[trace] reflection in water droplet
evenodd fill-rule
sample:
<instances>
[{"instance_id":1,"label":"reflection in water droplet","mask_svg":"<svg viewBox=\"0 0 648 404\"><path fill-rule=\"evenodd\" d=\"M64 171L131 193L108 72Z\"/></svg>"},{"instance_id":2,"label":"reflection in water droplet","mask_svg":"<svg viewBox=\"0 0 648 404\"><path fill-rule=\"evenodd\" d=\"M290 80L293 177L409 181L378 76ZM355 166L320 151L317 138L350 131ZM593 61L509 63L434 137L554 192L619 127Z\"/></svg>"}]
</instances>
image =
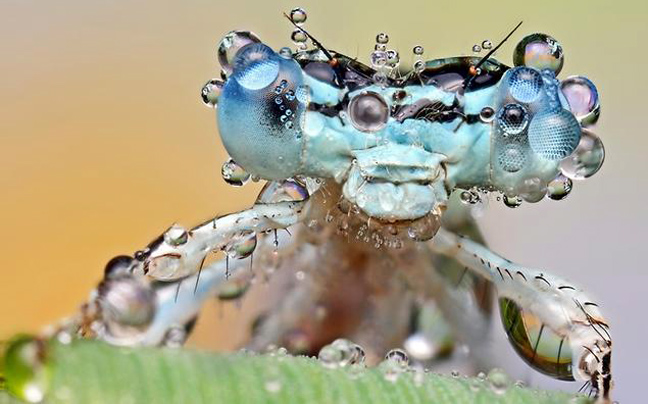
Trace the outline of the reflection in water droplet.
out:
<instances>
[{"instance_id":1,"label":"reflection in water droplet","mask_svg":"<svg viewBox=\"0 0 648 404\"><path fill-rule=\"evenodd\" d=\"M379 33L376 37L376 43L381 44L386 44L389 42L389 38L388 34L384 33Z\"/></svg>"},{"instance_id":2,"label":"reflection in water droplet","mask_svg":"<svg viewBox=\"0 0 648 404\"><path fill-rule=\"evenodd\" d=\"M390 361L394 361L403 367L407 367L409 364L409 358L407 354L404 350L400 349L391 349L385 356L385 360Z\"/></svg>"},{"instance_id":3,"label":"reflection in water droplet","mask_svg":"<svg viewBox=\"0 0 648 404\"><path fill-rule=\"evenodd\" d=\"M526 110L522 105L516 103L512 103L504 106L497 114L497 122L506 135L515 135L524 131L528 125L529 121L529 115Z\"/></svg>"},{"instance_id":4,"label":"reflection in water droplet","mask_svg":"<svg viewBox=\"0 0 648 404\"><path fill-rule=\"evenodd\" d=\"M290 17L293 22L299 25L303 24L307 19L307 15L306 11L302 8L301 7L297 7L297 8L292 9L290 13Z\"/></svg>"},{"instance_id":5,"label":"reflection in water droplet","mask_svg":"<svg viewBox=\"0 0 648 404\"><path fill-rule=\"evenodd\" d=\"M522 203L522 198L518 196L510 196L504 195L502 199L503 199L503 203L508 207L511 208L515 208L519 207Z\"/></svg>"},{"instance_id":6,"label":"reflection in water droplet","mask_svg":"<svg viewBox=\"0 0 648 404\"><path fill-rule=\"evenodd\" d=\"M205 105L211 108L216 108L220 94L224 85L223 81L216 79L211 79L205 84L201 90L201 97L204 104Z\"/></svg>"},{"instance_id":7,"label":"reflection in water droplet","mask_svg":"<svg viewBox=\"0 0 648 404\"><path fill-rule=\"evenodd\" d=\"M548 183L547 188L547 195L550 199L555 200L562 200L568 196L572 189L572 180L568 178L562 174L559 174L556 178Z\"/></svg>"},{"instance_id":8,"label":"reflection in water droplet","mask_svg":"<svg viewBox=\"0 0 648 404\"><path fill-rule=\"evenodd\" d=\"M576 117L582 126L588 126L596 123L600 114L600 103L597 89L591 81L585 77L581 76L572 76L562 81L560 85L562 92L566 99L570 110Z\"/></svg>"},{"instance_id":9,"label":"reflection in water droplet","mask_svg":"<svg viewBox=\"0 0 648 404\"><path fill-rule=\"evenodd\" d=\"M513 60L515 66L526 66L535 68L539 70L547 69L552 71L557 75L562 68L564 61L564 57L562 47L555 39L545 34L538 33L529 35L521 40L517 45L514 51Z\"/></svg>"},{"instance_id":10,"label":"reflection in water droplet","mask_svg":"<svg viewBox=\"0 0 648 404\"><path fill-rule=\"evenodd\" d=\"M487 378L489 382L492 391L497 394L500 395L504 394L510 384L510 380L506 374L500 369L492 369L488 374Z\"/></svg>"},{"instance_id":11,"label":"reflection in water droplet","mask_svg":"<svg viewBox=\"0 0 648 404\"><path fill-rule=\"evenodd\" d=\"M228 161L224 163L221 169L221 174L224 181L233 186L241 186L247 183L250 178L250 174L246 171L239 165L230 158Z\"/></svg>"},{"instance_id":12,"label":"reflection in water droplet","mask_svg":"<svg viewBox=\"0 0 648 404\"><path fill-rule=\"evenodd\" d=\"M372 91L367 91L359 94L352 98L349 103L347 111L354 127L359 130L365 132L373 132L382 129L386 124L389 117L389 110L388 105L381 95Z\"/></svg>"},{"instance_id":13,"label":"reflection in water droplet","mask_svg":"<svg viewBox=\"0 0 648 404\"><path fill-rule=\"evenodd\" d=\"M222 38L218 46L218 60L222 68L227 74L231 74L233 70L232 64L237 52L243 47L251 43L258 43L262 41L253 33L248 31L231 31Z\"/></svg>"},{"instance_id":14,"label":"reflection in water droplet","mask_svg":"<svg viewBox=\"0 0 648 404\"><path fill-rule=\"evenodd\" d=\"M229 256L233 258L241 259L249 257L254 251L256 247L257 243L257 237L255 232L251 231L246 231L232 237L232 238L223 249L225 253Z\"/></svg>"},{"instance_id":15,"label":"reflection in water droplet","mask_svg":"<svg viewBox=\"0 0 648 404\"><path fill-rule=\"evenodd\" d=\"M561 161L560 166L562 172L565 176L574 180L582 180L592 176L600 169L604 161L605 156L605 152L603 144L599 137L587 129L583 129L581 133L581 138L578 145L572 154Z\"/></svg>"}]
</instances>

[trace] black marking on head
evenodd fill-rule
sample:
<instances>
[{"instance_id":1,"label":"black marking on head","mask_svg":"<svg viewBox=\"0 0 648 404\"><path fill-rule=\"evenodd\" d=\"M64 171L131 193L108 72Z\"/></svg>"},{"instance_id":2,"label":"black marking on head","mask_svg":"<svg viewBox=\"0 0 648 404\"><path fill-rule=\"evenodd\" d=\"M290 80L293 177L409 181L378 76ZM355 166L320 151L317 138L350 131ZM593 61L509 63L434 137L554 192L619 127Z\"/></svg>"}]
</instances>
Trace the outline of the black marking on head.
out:
<instances>
[{"instance_id":1,"label":"black marking on head","mask_svg":"<svg viewBox=\"0 0 648 404\"><path fill-rule=\"evenodd\" d=\"M536 276L535 275L535 279L538 279L543 281L549 286L551 286L550 282L544 278L545 277L541 274Z\"/></svg>"},{"instance_id":2,"label":"black marking on head","mask_svg":"<svg viewBox=\"0 0 648 404\"><path fill-rule=\"evenodd\" d=\"M520 271L515 272L520 276L526 281L527 281L527 279L525 275Z\"/></svg>"},{"instance_id":3,"label":"black marking on head","mask_svg":"<svg viewBox=\"0 0 648 404\"><path fill-rule=\"evenodd\" d=\"M574 287L568 285L565 285L558 287L558 289L563 290L563 289L576 290Z\"/></svg>"}]
</instances>

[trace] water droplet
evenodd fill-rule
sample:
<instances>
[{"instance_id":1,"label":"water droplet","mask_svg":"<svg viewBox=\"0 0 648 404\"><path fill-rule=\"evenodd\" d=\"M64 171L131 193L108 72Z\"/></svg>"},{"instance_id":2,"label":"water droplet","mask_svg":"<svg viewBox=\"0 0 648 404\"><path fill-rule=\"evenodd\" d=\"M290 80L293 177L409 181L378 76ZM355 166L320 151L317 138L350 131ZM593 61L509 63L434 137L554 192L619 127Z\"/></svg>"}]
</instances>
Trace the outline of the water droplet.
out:
<instances>
[{"instance_id":1,"label":"water droplet","mask_svg":"<svg viewBox=\"0 0 648 404\"><path fill-rule=\"evenodd\" d=\"M305 10L302 8L298 7L293 9L292 9L290 13L290 17L293 22L299 25L303 24L307 19L307 14Z\"/></svg>"},{"instance_id":2,"label":"water droplet","mask_svg":"<svg viewBox=\"0 0 648 404\"><path fill-rule=\"evenodd\" d=\"M479 116L481 121L485 123L487 123L492 122L495 116L495 112L493 108L489 106L487 106L481 109Z\"/></svg>"},{"instance_id":3,"label":"water droplet","mask_svg":"<svg viewBox=\"0 0 648 404\"><path fill-rule=\"evenodd\" d=\"M451 372L451 376L454 378L459 378L460 376L460 372L456 370L452 370Z\"/></svg>"},{"instance_id":4,"label":"water droplet","mask_svg":"<svg viewBox=\"0 0 648 404\"><path fill-rule=\"evenodd\" d=\"M219 300L227 301L231 300L235 300L240 298L246 293L252 283L245 279L238 278L227 281L223 284L218 290L217 296Z\"/></svg>"},{"instance_id":5,"label":"water droplet","mask_svg":"<svg viewBox=\"0 0 648 404\"><path fill-rule=\"evenodd\" d=\"M376 51L386 51L386 45L384 44L375 44L374 49Z\"/></svg>"},{"instance_id":6,"label":"water droplet","mask_svg":"<svg viewBox=\"0 0 648 404\"><path fill-rule=\"evenodd\" d=\"M432 213L430 213L424 217L413 221L409 226L407 230L408 237L416 241L426 241L432 239L439 229L441 225L440 217ZM401 245L401 244L399 239L397 245Z\"/></svg>"},{"instance_id":7,"label":"water droplet","mask_svg":"<svg viewBox=\"0 0 648 404\"><path fill-rule=\"evenodd\" d=\"M563 80L560 84L561 90L567 101L570 110L575 116L582 126L587 126L595 124L598 120L600 113L600 104L597 90L593 83L585 77L581 76L573 76Z\"/></svg>"},{"instance_id":8,"label":"water droplet","mask_svg":"<svg viewBox=\"0 0 648 404\"><path fill-rule=\"evenodd\" d=\"M399 53L395 50L387 50L386 52L387 58L387 62L390 66L394 66L399 64L400 60Z\"/></svg>"},{"instance_id":9,"label":"water droplet","mask_svg":"<svg viewBox=\"0 0 648 404\"><path fill-rule=\"evenodd\" d=\"M389 38L388 34L384 33L379 33L376 37L376 43L381 44L386 44L389 42Z\"/></svg>"},{"instance_id":10,"label":"water droplet","mask_svg":"<svg viewBox=\"0 0 648 404\"><path fill-rule=\"evenodd\" d=\"M511 208L515 208L519 207L522 203L522 199L518 196L510 196L504 195L502 199L504 204L508 207Z\"/></svg>"},{"instance_id":11,"label":"water droplet","mask_svg":"<svg viewBox=\"0 0 648 404\"><path fill-rule=\"evenodd\" d=\"M49 388L50 378L50 373L46 361L48 357L47 345L44 341L31 337L22 336L15 339L8 344L3 356L4 361L3 374L6 378L5 384L3 388L20 398L28 402L35 403L42 402Z\"/></svg>"},{"instance_id":12,"label":"water droplet","mask_svg":"<svg viewBox=\"0 0 648 404\"><path fill-rule=\"evenodd\" d=\"M262 204L275 203L289 201L302 201L308 199L309 195L306 187L294 180L286 180L281 182L271 182L265 185L257 198L256 203Z\"/></svg>"},{"instance_id":13,"label":"water droplet","mask_svg":"<svg viewBox=\"0 0 648 404\"><path fill-rule=\"evenodd\" d=\"M432 359L436 352L435 345L422 333L418 332L411 335L405 340L404 345L405 349L414 360L419 361L426 361Z\"/></svg>"},{"instance_id":14,"label":"water droplet","mask_svg":"<svg viewBox=\"0 0 648 404\"><path fill-rule=\"evenodd\" d=\"M156 313L156 294L146 281L130 276L123 276L118 278L105 280L99 284L97 300L100 306L103 320L108 330L113 336L120 337L132 336L147 328L151 323Z\"/></svg>"},{"instance_id":15,"label":"water droplet","mask_svg":"<svg viewBox=\"0 0 648 404\"><path fill-rule=\"evenodd\" d=\"M221 169L221 174L224 181L230 185L239 187L247 183L250 178L250 174L246 171L232 159L230 159L224 163Z\"/></svg>"},{"instance_id":16,"label":"water droplet","mask_svg":"<svg viewBox=\"0 0 648 404\"><path fill-rule=\"evenodd\" d=\"M560 168L563 174L567 177L574 180L582 180L590 177L596 173L601 167L604 161L605 156L605 152L603 144L599 137L587 129L583 129L581 133L581 137L578 145L572 154L561 161Z\"/></svg>"},{"instance_id":17,"label":"water droplet","mask_svg":"<svg viewBox=\"0 0 648 404\"><path fill-rule=\"evenodd\" d=\"M472 50L474 53L478 53L481 52L482 49L480 45L475 44L474 46L473 44Z\"/></svg>"},{"instance_id":18,"label":"water droplet","mask_svg":"<svg viewBox=\"0 0 648 404\"><path fill-rule=\"evenodd\" d=\"M386 124L389 117L389 109L387 103L380 94L370 91L365 91L353 97L349 103L347 110L352 122L353 126L357 129L364 132L373 132L382 129Z\"/></svg>"},{"instance_id":19,"label":"water droplet","mask_svg":"<svg viewBox=\"0 0 648 404\"><path fill-rule=\"evenodd\" d=\"M492 47L492 42L489 40L484 40L481 45L482 48L486 50L490 50Z\"/></svg>"},{"instance_id":20,"label":"water droplet","mask_svg":"<svg viewBox=\"0 0 648 404\"><path fill-rule=\"evenodd\" d=\"M390 361L394 361L400 365L402 367L407 367L409 364L409 358L407 354L404 350L400 349L391 349L385 356L385 360Z\"/></svg>"},{"instance_id":21,"label":"water droplet","mask_svg":"<svg viewBox=\"0 0 648 404\"><path fill-rule=\"evenodd\" d=\"M211 79L205 84L201 90L201 96L203 103L207 106L211 108L216 108L220 94L224 85L223 81L216 79Z\"/></svg>"},{"instance_id":22,"label":"water droplet","mask_svg":"<svg viewBox=\"0 0 648 404\"><path fill-rule=\"evenodd\" d=\"M545 34L537 33L526 36L518 43L514 51L513 60L515 66L526 66L535 68L541 71L547 69L552 71L557 75L563 67L564 57L562 47L554 38Z\"/></svg>"},{"instance_id":23,"label":"water droplet","mask_svg":"<svg viewBox=\"0 0 648 404\"><path fill-rule=\"evenodd\" d=\"M373 68L375 69L379 69L385 66L387 62L387 52L385 51L380 50L376 50L371 53L370 58L370 62Z\"/></svg>"},{"instance_id":24,"label":"water droplet","mask_svg":"<svg viewBox=\"0 0 648 404\"><path fill-rule=\"evenodd\" d=\"M500 369L492 369L488 374L487 378L489 382L492 391L497 394L500 395L504 394L510 384L510 380L506 374Z\"/></svg>"},{"instance_id":25,"label":"water droplet","mask_svg":"<svg viewBox=\"0 0 648 404\"><path fill-rule=\"evenodd\" d=\"M233 77L241 86L249 90L259 90L267 87L274 83L278 76L280 68L279 57L275 54L273 50L264 44L259 43L247 45L238 52L233 63L235 73Z\"/></svg>"},{"instance_id":26,"label":"water droplet","mask_svg":"<svg viewBox=\"0 0 648 404\"><path fill-rule=\"evenodd\" d=\"M133 258L129 256L124 255L120 255L113 258L106 264L104 271L104 278L114 278L122 276L130 273L130 269L133 263Z\"/></svg>"},{"instance_id":27,"label":"water droplet","mask_svg":"<svg viewBox=\"0 0 648 404\"><path fill-rule=\"evenodd\" d=\"M481 198L480 197L478 193L471 190L467 190L469 191L462 191L460 194L460 200L465 204L475 204L479 202Z\"/></svg>"},{"instance_id":28,"label":"water droplet","mask_svg":"<svg viewBox=\"0 0 648 404\"><path fill-rule=\"evenodd\" d=\"M175 224L169 228L164 234L164 240L166 244L176 247L187 243L188 239L188 232L181 226Z\"/></svg>"},{"instance_id":29,"label":"water droplet","mask_svg":"<svg viewBox=\"0 0 648 404\"><path fill-rule=\"evenodd\" d=\"M169 328L166 333L163 339L162 346L169 348L179 348L183 346L188 337L188 333L186 328L182 325L174 325Z\"/></svg>"},{"instance_id":30,"label":"water droplet","mask_svg":"<svg viewBox=\"0 0 648 404\"><path fill-rule=\"evenodd\" d=\"M527 128L529 121L529 115L526 110L522 105L515 103L508 104L501 108L497 115L497 122L506 135L515 135L521 133Z\"/></svg>"},{"instance_id":31,"label":"water droplet","mask_svg":"<svg viewBox=\"0 0 648 404\"><path fill-rule=\"evenodd\" d=\"M237 52L243 47L251 43L260 43L261 41L254 33L247 31L231 31L222 38L218 46L218 60L222 68L227 74L231 74L233 70L232 64Z\"/></svg>"},{"instance_id":32,"label":"water droplet","mask_svg":"<svg viewBox=\"0 0 648 404\"><path fill-rule=\"evenodd\" d=\"M293 54L292 50L288 47L282 47L278 52L280 56L286 59L292 59L293 55Z\"/></svg>"},{"instance_id":33,"label":"water droplet","mask_svg":"<svg viewBox=\"0 0 648 404\"><path fill-rule=\"evenodd\" d=\"M424 49L423 46L418 45L413 48L413 53L416 55L422 55L424 53Z\"/></svg>"},{"instance_id":34,"label":"water droplet","mask_svg":"<svg viewBox=\"0 0 648 404\"><path fill-rule=\"evenodd\" d=\"M559 174L556 178L548 183L547 188L547 195L550 199L555 200L561 200L567 197L571 191L573 185L572 180L568 178L562 174Z\"/></svg>"},{"instance_id":35,"label":"water droplet","mask_svg":"<svg viewBox=\"0 0 648 404\"><path fill-rule=\"evenodd\" d=\"M300 46L306 43L306 42L308 38L306 34L301 30L300 29L296 29L292 32L291 36L291 40L297 45Z\"/></svg>"},{"instance_id":36,"label":"water droplet","mask_svg":"<svg viewBox=\"0 0 648 404\"><path fill-rule=\"evenodd\" d=\"M233 258L241 259L249 257L254 251L256 247L257 243L257 237L255 232L251 231L246 231L232 237L232 238L226 245L223 250L227 254Z\"/></svg>"},{"instance_id":37,"label":"water droplet","mask_svg":"<svg viewBox=\"0 0 648 404\"><path fill-rule=\"evenodd\" d=\"M413 65L413 67L414 71L418 73L422 72L425 68L425 62L422 60L416 60Z\"/></svg>"}]
</instances>

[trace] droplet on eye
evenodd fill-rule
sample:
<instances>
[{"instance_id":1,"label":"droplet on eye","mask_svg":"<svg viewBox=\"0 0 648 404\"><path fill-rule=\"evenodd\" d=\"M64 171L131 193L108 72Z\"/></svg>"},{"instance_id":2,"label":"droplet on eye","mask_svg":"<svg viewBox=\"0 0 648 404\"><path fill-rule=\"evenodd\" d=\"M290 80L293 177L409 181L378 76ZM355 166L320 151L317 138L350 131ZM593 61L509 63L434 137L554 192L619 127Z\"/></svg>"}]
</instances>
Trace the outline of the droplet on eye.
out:
<instances>
[{"instance_id":1,"label":"droplet on eye","mask_svg":"<svg viewBox=\"0 0 648 404\"><path fill-rule=\"evenodd\" d=\"M251 231L247 231L234 236L228 243L224 249L225 253L234 258L241 259L249 257L254 251L256 247L257 243L257 237L255 232Z\"/></svg>"},{"instance_id":2,"label":"droplet on eye","mask_svg":"<svg viewBox=\"0 0 648 404\"><path fill-rule=\"evenodd\" d=\"M124 276L119 278L106 280L101 283L98 289L98 301L102 311L102 318L111 333L116 336L126 336L145 328L152 322L156 309L155 293L147 283L130 276Z\"/></svg>"},{"instance_id":3,"label":"droplet on eye","mask_svg":"<svg viewBox=\"0 0 648 404\"><path fill-rule=\"evenodd\" d=\"M581 128L574 115L564 109L556 110L545 110L534 116L529 126L528 137L530 146L533 151L544 159L553 161L560 160L570 155L576 148L579 142L581 132Z\"/></svg>"},{"instance_id":4,"label":"droplet on eye","mask_svg":"<svg viewBox=\"0 0 648 404\"><path fill-rule=\"evenodd\" d=\"M543 82L541 75L537 70L523 66L512 68L508 79L509 91L511 96L520 102L527 103L531 103L535 101L541 93Z\"/></svg>"},{"instance_id":5,"label":"droplet on eye","mask_svg":"<svg viewBox=\"0 0 648 404\"><path fill-rule=\"evenodd\" d=\"M364 132L372 132L380 130L386 125L389 115L389 108L382 96L375 92L367 91L355 96L350 102L348 106L348 113L351 119L353 126L357 129Z\"/></svg>"},{"instance_id":6,"label":"droplet on eye","mask_svg":"<svg viewBox=\"0 0 648 404\"><path fill-rule=\"evenodd\" d=\"M239 187L246 184L250 178L250 174L246 171L232 159L230 159L224 163L221 169L221 174L224 181L230 185Z\"/></svg>"},{"instance_id":7,"label":"droplet on eye","mask_svg":"<svg viewBox=\"0 0 648 404\"><path fill-rule=\"evenodd\" d=\"M548 35L540 33L535 33L523 38L517 45L514 51L513 60L515 66L526 66L535 68L539 70L549 69L557 75L563 67L564 57L562 47L555 39Z\"/></svg>"},{"instance_id":8,"label":"droplet on eye","mask_svg":"<svg viewBox=\"0 0 648 404\"><path fill-rule=\"evenodd\" d=\"M241 86L249 90L259 90L265 88L274 83L279 74L280 67L279 58L272 49L265 45L260 43L248 44L238 52L233 63L235 75L233 76Z\"/></svg>"},{"instance_id":9,"label":"droplet on eye","mask_svg":"<svg viewBox=\"0 0 648 404\"><path fill-rule=\"evenodd\" d=\"M588 78L581 76L571 76L561 82L560 86L563 94L569 104L569 108L581 124L583 126L594 125L597 121L600 114L600 106L598 92L594 84Z\"/></svg>"},{"instance_id":10,"label":"droplet on eye","mask_svg":"<svg viewBox=\"0 0 648 404\"><path fill-rule=\"evenodd\" d=\"M218 60L222 68L228 75L234 70L232 64L237 52L246 45L253 43L258 43L262 41L254 33L247 31L231 31L223 37L219 43L217 52L218 56Z\"/></svg>"},{"instance_id":11,"label":"droplet on eye","mask_svg":"<svg viewBox=\"0 0 648 404\"><path fill-rule=\"evenodd\" d=\"M175 224L165 232L164 236L164 240L168 245L175 246L179 246L187 243L188 239L188 232L182 227L176 224Z\"/></svg>"},{"instance_id":12,"label":"droplet on eye","mask_svg":"<svg viewBox=\"0 0 648 404\"><path fill-rule=\"evenodd\" d=\"M592 132L584 128L581 133L581 137L575 151L569 156L561 161L560 168L563 174L567 177L574 180L582 180L592 176L598 171L604 162L605 152L602 141Z\"/></svg>"},{"instance_id":13,"label":"droplet on eye","mask_svg":"<svg viewBox=\"0 0 648 404\"><path fill-rule=\"evenodd\" d=\"M507 135L515 135L524 131L528 125L529 119L529 115L526 110L521 104L506 104L498 113L497 117L497 121L500 127L505 133Z\"/></svg>"}]
</instances>

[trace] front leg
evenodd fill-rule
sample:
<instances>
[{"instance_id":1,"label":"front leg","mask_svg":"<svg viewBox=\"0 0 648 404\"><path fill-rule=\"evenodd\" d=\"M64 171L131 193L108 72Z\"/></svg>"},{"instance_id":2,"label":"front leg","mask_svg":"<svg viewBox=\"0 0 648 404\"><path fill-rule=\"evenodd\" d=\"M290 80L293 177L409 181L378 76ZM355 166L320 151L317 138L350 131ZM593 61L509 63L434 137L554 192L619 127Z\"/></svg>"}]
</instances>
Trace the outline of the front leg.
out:
<instances>
[{"instance_id":1,"label":"front leg","mask_svg":"<svg viewBox=\"0 0 648 404\"><path fill-rule=\"evenodd\" d=\"M504 259L480 244L442 228L431 242L432 248L437 252L454 258L473 272L492 282L498 295L502 320L510 342L518 353L530 366L543 373L562 380L581 380L590 383L602 402L609 402L612 383L610 364L612 343L608 326L595 303L588 298L584 291L558 277L540 270L530 269Z\"/></svg>"},{"instance_id":2,"label":"front leg","mask_svg":"<svg viewBox=\"0 0 648 404\"><path fill-rule=\"evenodd\" d=\"M208 221L187 232L178 226L173 226L151 243L142 251L135 252L135 259L129 271L136 275L145 275L158 281L173 281L187 277L199 272L208 253L237 248L237 242L247 237L252 237L256 234L271 230L282 229L303 221L306 215L307 200L262 204L255 204L252 208Z\"/></svg>"}]
</instances>

